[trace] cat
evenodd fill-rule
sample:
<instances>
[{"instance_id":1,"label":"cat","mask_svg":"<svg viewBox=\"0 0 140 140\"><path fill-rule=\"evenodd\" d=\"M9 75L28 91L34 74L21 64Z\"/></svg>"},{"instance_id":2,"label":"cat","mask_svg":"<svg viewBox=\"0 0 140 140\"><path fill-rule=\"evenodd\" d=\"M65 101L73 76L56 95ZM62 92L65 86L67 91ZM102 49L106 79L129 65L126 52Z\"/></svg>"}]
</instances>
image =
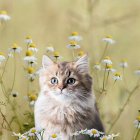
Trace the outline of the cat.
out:
<instances>
[{"instance_id":1,"label":"cat","mask_svg":"<svg viewBox=\"0 0 140 140\"><path fill-rule=\"evenodd\" d=\"M54 63L49 57L44 55L42 59L42 64L43 68L40 72L39 80L40 86L40 93L37 100L35 104L35 125L38 130L44 128L45 130L44 136L44 140L48 139L49 135L54 134L61 134L63 140L70 140L73 138L70 134L80 130L96 128L94 129L104 132L104 128L99 116L99 114L96 105L95 97L92 90L92 79L89 73L89 69L88 56L86 55L82 56L82 57L75 61L69 62L64 62ZM78 140L85 140L85 135L81 135L76 138Z\"/></svg>"}]
</instances>

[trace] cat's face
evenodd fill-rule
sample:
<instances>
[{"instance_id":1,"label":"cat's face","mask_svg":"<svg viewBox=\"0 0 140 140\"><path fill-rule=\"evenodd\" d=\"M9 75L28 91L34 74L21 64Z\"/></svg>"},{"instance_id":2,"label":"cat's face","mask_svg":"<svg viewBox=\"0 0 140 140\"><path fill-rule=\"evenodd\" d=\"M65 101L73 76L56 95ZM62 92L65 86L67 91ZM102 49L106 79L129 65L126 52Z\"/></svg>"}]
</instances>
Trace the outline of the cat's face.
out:
<instances>
[{"instance_id":1,"label":"cat's face","mask_svg":"<svg viewBox=\"0 0 140 140\"><path fill-rule=\"evenodd\" d=\"M56 99L57 100L61 101L77 99L84 100L88 97L91 92L92 80L90 76L89 77L88 66L88 61L87 56L84 56L77 61L75 62L62 62L57 64L52 61L51 59L46 56L43 56L42 65L43 63L43 69L41 73L40 74L40 83L41 89L45 90L47 94L46 95L46 96L50 96Z\"/></svg>"}]
</instances>

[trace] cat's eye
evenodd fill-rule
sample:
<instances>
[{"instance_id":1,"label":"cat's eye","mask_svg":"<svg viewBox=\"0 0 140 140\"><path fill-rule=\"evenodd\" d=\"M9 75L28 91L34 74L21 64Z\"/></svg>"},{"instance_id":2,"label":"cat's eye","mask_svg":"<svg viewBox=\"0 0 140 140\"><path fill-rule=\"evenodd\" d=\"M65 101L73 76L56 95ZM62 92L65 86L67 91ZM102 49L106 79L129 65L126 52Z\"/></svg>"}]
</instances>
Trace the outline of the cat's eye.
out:
<instances>
[{"instance_id":1,"label":"cat's eye","mask_svg":"<svg viewBox=\"0 0 140 140\"><path fill-rule=\"evenodd\" d=\"M58 79L56 77L52 77L54 78L51 78L51 84L58 84Z\"/></svg>"},{"instance_id":2,"label":"cat's eye","mask_svg":"<svg viewBox=\"0 0 140 140\"><path fill-rule=\"evenodd\" d=\"M70 78L66 81L68 82L66 83L71 85L75 83L76 81L76 79L72 78Z\"/></svg>"}]
</instances>

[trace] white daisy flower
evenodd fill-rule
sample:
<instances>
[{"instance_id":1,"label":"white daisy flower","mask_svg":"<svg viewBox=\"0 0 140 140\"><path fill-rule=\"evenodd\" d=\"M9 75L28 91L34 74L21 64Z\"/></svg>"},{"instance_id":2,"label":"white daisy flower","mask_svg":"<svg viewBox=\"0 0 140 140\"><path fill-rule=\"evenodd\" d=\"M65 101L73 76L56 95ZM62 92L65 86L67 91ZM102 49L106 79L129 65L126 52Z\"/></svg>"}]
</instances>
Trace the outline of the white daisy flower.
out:
<instances>
[{"instance_id":1,"label":"white daisy flower","mask_svg":"<svg viewBox=\"0 0 140 140\"><path fill-rule=\"evenodd\" d=\"M115 39L114 41L111 36L107 36L101 40L103 41L110 44L114 44L115 43Z\"/></svg>"},{"instance_id":2,"label":"white daisy flower","mask_svg":"<svg viewBox=\"0 0 140 140\"><path fill-rule=\"evenodd\" d=\"M59 60L63 58L60 54L59 52L55 51L51 57L51 58L57 60L55 59Z\"/></svg>"},{"instance_id":3,"label":"white daisy flower","mask_svg":"<svg viewBox=\"0 0 140 140\"><path fill-rule=\"evenodd\" d=\"M136 75L140 75L140 69L136 69L138 70L134 70L136 71L134 72Z\"/></svg>"},{"instance_id":4,"label":"white daisy flower","mask_svg":"<svg viewBox=\"0 0 140 140\"><path fill-rule=\"evenodd\" d=\"M35 103L35 101L32 101L29 103L30 107L34 107Z\"/></svg>"},{"instance_id":5,"label":"white daisy flower","mask_svg":"<svg viewBox=\"0 0 140 140\"><path fill-rule=\"evenodd\" d=\"M0 64L7 59L5 57L3 53L3 52L0 52Z\"/></svg>"},{"instance_id":6,"label":"white daisy flower","mask_svg":"<svg viewBox=\"0 0 140 140\"><path fill-rule=\"evenodd\" d=\"M113 77L113 78L115 81L120 80L122 80L122 77L120 73L115 73Z\"/></svg>"},{"instance_id":7,"label":"white daisy flower","mask_svg":"<svg viewBox=\"0 0 140 140\"><path fill-rule=\"evenodd\" d=\"M8 14L7 16L7 11L0 11L0 21L7 21L11 19L11 18Z\"/></svg>"},{"instance_id":8,"label":"white daisy flower","mask_svg":"<svg viewBox=\"0 0 140 140\"><path fill-rule=\"evenodd\" d=\"M100 71L101 69L101 67L99 63L96 63L93 67L94 69Z\"/></svg>"},{"instance_id":9,"label":"white daisy flower","mask_svg":"<svg viewBox=\"0 0 140 140\"><path fill-rule=\"evenodd\" d=\"M100 140L109 140L109 138L108 137L104 135L104 136L101 137Z\"/></svg>"},{"instance_id":10,"label":"white daisy flower","mask_svg":"<svg viewBox=\"0 0 140 140\"><path fill-rule=\"evenodd\" d=\"M60 140L60 136L57 134L52 134L49 138L49 140Z\"/></svg>"},{"instance_id":11,"label":"white daisy flower","mask_svg":"<svg viewBox=\"0 0 140 140\"><path fill-rule=\"evenodd\" d=\"M30 81L34 81L36 78L38 74L34 73L32 74L28 74L28 78Z\"/></svg>"},{"instance_id":12,"label":"white daisy flower","mask_svg":"<svg viewBox=\"0 0 140 140\"><path fill-rule=\"evenodd\" d=\"M38 133L36 128L34 127L32 128L28 131L28 135L30 136L34 136L38 134L36 133Z\"/></svg>"},{"instance_id":13,"label":"white daisy flower","mask_svg":"<svg viewBox=\"0 0 140 140\"><path fill-rule=\"evenodd\" d=\"M31 36L27 36L25 40L25 43L29 44L33 43L32 38Z\"/></svg>"},{"instance_id":14,"label":"white daisy flower","mask_svg":"<svg viewBox=\"0 0 140 140\"><path fill-rule=\"evenodd\" d=\"M81 41L82 39L82 37L78 35L78 32L72 32L71 36L69 36L69 40L77 41Z\"/></svg>"},{"instance_id":15,"label":"white daisy flower","mask_svg":"<svg viewBox=\"0 0 140 140\"><path fill-rule=\"evenodd\" d=\"M36 63L37 59L34 55L33 57L33 52L31 50L27 50L26 55L24 58L24 60L28 65L30 63L32 65L37 64L37 61Z\"/></svg>"},{"instance_id":16,"label":"white daisy flower","mask_svg":"<svg viewBox=\"0 0 140 140\"><path fill-rule=\"evenodd\" d=\"M13 136L18 137L18 140L28 140L30 139L26 136L24 135L26 134L22 134L18 133L18 134L14 132L13 133L12 137Z\"/></svg>"},{"instance_id":17,"label":"white daisy flower","mask_svg":"<svg viewBox=\"0 0 140 140\"><path fill-rule=\"evenodd\" d=\"M119 67L126 68L128 67L128 64L126 60L122 60L119 65L121 66Z\"/></svg>"},{"instance_id":18,"label":"white daisy flower","mask_svg":"<svg viewBox=\"0 0 140 140\"><path fill-rule=\"evenodd\" d=\"M54 49L52 45L48 45L50 46L46 48L46 52L54 52Z\"/></svg>"},{"instance_id":19,"label":"white daisy flower","mask_svg":"<svg viewBox=\"0 0 140 140\"><path fill-rule=\"evenodd\" d=\"M105 69L103 69L109 72L113 72L112 73L116 72L116 68L115 70L112 65L107 65Z\"/></svg>"},{"instance_id":20,"label":"white daisy flower","mask_svg":"<svg viewBox=\"0 0 140 140\"><path fill-rule=\"evenodd\" d=\"M37 58L34 56L26 56L25 58L24 56L24 61L31 64L37 64L36 60L37 62Z\"/></svg>"},{"instance_id":21,"label":"white daisy flower","mask_svg":"<svg viewBox=\"0 0 140 140\"><path fill-rule=\"evenodd\" d=\"M67 48L74 49L79 49L80 48L80 44L79 46L75 41L70 41L70 42L67 46Z\"/></svg>"},{"instance_id":22,"label":"white daisy flower","mask_svg":"<svg viewBox=\"0 0 140 140\"><path fill-rule=\"evenodd\" d=\"M20 48L15 42L10 49L9 47L9 53L20 53L22 50L21 46Z\"/></svg>"},{"instance_id":23,"label":"white daisy flower","mask_svg":"<svg viewBox=\"0 0 140 140\"><path fill-rule=\"evenodd\" d=\"M115 140L113 139L117 137L121 134L117 133L119 134L111 134L107 136L108 138L108 140Z\"/></svg>"},{"instance_id":24,"label":"white daisy flower","mask_svg":"<svg viewBox=\"0 0 140 140\"><path fill-rule=\"evenodd\" d=\"M95 129L90 129L92 130L88 130L87 133L90 137L99 137L100 135L99 131Z\"/></svg>"},{"instance_id":25,"label":"white daisy flower","mask_svg":"<svg viewBox=\"0 0 140 140\"><path fill-rule=\"evenodd\" d=\"M111 61L110 57L106 56L102 61L102 63L106 64L107 65L112 65L112 61Z\"/></svg>"},{"instance_id":26,"label":"white daisy flower","mask_svg":"<svg viewBox=\"0 0 140 140\"><path fill-rule=\"evenodd\" d=\"M29 45L28 50L35 52L37 52L39 50L35 47L37 46L33 43L32 43L30 44Z\"/></svg>"},{"instance_id":27,"label":"white daisy flower","mask_svg":"<svg viewBox=\"0 0 140 140\"><path fill-rule=\"evenodd\" d=\"M139 129L140 129L140 116L137 116L136 120L134 122L134 126Z\"/></svg>"}]
</instances>

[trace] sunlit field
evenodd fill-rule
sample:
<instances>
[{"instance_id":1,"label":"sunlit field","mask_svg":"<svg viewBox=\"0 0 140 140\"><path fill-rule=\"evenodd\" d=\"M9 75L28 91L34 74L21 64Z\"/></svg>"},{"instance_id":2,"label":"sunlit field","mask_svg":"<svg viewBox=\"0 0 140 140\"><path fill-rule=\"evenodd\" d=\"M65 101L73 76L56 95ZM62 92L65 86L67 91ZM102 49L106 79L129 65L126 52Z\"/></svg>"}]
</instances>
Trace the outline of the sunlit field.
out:
<instances>
[{"instance_id":1,"label":"sunlit field","mask_svg":"<svg viewBox=\"0 0 140 140\"><path fill-rule=\"evenodd\" d=\"M38 139L37 134L43 135L43 130L36 130L34 122L34 105L40 92L38 79L40 70L42 66L42 56L47 55L56 63L63 61L75 61L86 55L89 57L90 73L93 79L93 88L101 119L104 125L106 133L102 134L96 130L100 134L99 139L104 140L140 140L140 32L139 28L140 22L140 0L135 0L131 1L125 0L56 0L48 0L44 1L38 0L16 0L12 1L8 0L0 0L0 98L0 138L3 140L33 140ZM89 135L90 138L96 135L90 131L85 130L84 132L77 132L72 135ZM52 134L49 140L60 140L62 137L57 134ZM24 135L19 135L19 133Z\"/></svg>"}]
</instances>

